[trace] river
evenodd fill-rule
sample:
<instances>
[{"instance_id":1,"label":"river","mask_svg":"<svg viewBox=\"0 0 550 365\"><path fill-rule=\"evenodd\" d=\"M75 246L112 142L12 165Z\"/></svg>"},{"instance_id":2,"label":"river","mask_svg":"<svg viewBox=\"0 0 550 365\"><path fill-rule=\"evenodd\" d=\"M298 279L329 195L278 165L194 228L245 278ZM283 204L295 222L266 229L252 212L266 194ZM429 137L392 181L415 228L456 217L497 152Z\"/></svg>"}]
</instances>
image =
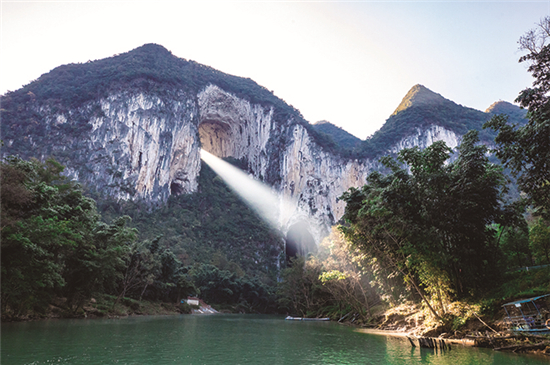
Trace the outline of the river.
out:
<instances>
[{"instance_id":1,"label":"river","mask_svg":"<svg viewBox=\"0 0 550 365\"><path fill-rule=\"evenodd\" d=\"M451 351L440 353L430 349L412 348L406 339L355 332L353 328L328 322L308 322L286 321L281 317L258 315L181 315L177 316L151 316L110 319L49 320L18 323L3 323L1 327L1 365L44 364L144 364L148 365L163 364L371 364L381 365L416 364L452 365L473 364L479 365L494 364L548 364L548 360L540 357L516 355L454 345Z\"/></svg>"}]
</instances>

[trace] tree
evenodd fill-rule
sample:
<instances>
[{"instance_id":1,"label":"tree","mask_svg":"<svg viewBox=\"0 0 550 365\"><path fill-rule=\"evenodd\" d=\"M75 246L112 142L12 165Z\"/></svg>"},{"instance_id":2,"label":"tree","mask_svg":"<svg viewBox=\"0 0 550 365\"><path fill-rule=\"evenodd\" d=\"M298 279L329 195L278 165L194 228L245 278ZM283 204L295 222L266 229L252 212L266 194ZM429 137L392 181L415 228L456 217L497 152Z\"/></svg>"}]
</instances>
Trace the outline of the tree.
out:
<instances>
[{"instance_id":1,"label":"tree","mask_svg":"<svg viewBox=\"0 0 550 365\"><path fill-rule=\"evenodd\" d=\"M340 309L350 310L357 315L363 320L368 320L371 316L371 309L372 304L378 301L378 297L370 285L369 279L361 269L359 262L361 261L361 254L352 249L341 232L334 227L329 236L324 239L319 248L319 254L323 268L323 271L319 278L325 290L330 293Z\"/></svg>"},{"instance_id":2,"label":"tree","mask_svg":"<svg viewBox=\"0 0 550 365\"><path fill-rule=\"evenodd\" d=\"M533 252L535 263L540 264L550 264L550 226L549 222L545 221L539 217L535 224L531 226L529 231L530 245Z\"/></svg>"},{"instance_id":3,"label":"tree","mask_svg":"<svg viewBox=\"0 0 550 365\"><path fill-rule=\"evenodd\" d=\"M43 163L36 160L26 161L16 157L7 157L0 166L2 173L2 313L9 311L15 315L23 315L27 309L41 310L46 307L51 297L56 293L63 293L69 277L67 267L68 259L87 242L98 219L94 201L83 196L81 187L62 175L63 167L52 158Z\"/></svg>"},{"instance_id":4,"label":"tree","mask_svg":"<svg viewBox=\"0 0 550 365\"><path fill-rule=\"evenodd\" d=\"M508 269L529 266L532 264L531 259L531 251L529 245L529 236L526 224L524 227L498 227L497 232L499 246L503 254L503 266Z\"/></svg>"},{"instance_id":5,"label":"tree","mask_svg":"<svg viewBox=\"0 0 550 365\"><path fill-rule=\"evenodd\" d=\"M484 125L499 132L495 140L497 146L496 155L518 178L518 184L521 190L529 196L530 202L536 209L536 213L545 217L550 217L550 78L550 44L546 43L550 36L550 16L546 16L538 24L538 28L529 31L518 41L520 50L530 52L520 58L518 62L529 62L528 70L535 79L532 87L521 91L516 100L522 108L527 108L528 123L523 127L507 124L507 117L500 115L494 117Z\"/></svg>"},{"instance_id":6,"label":"tree","mask_svg":"<svg viewBox=\"0 0 550 365\"><path fill-rule=\"evenodd\" d=\"M392 172L385 176L373 172L368 178L368 183L360 189L351 189L340 198L347 203L344 219L348 223L342 229L350 241L368 257L376 260L389 275L397 275L418 294L436 318L440 318L446 311L445 302L452 297L466 297L488 288L497 278L497 250L495 244L495 232L489 225L494 222L505 224L507 215L513 215L502 206L502 190L504 179L501 169L491 164L486 156L487 149L484 145L480 146L477 131L469 131L462 139L457 160L446 164L450 151L444 142L436 142L424 150L417 148L405 149L400 152L397 161L387 155L380 160ZM401 167L400 163L406 164L408 168Z\"/></svg>"},{"instance_id":7,"label":"tree","mask_svg":"<svg viewBox=\"0 0 550 365\"><path fill-rule=\"evenodd\" d=\"M278 286L279 304L284 308L288 309L291 313L296 314L302 317L315 317L322 312L325 306L330 303L331 298L324 289L319 278L322 273L322 268L320 262L314 256L307 259L303 256L297 256L291 260L290 266L281 271L282 280Z\"/></svg>"}]
</instances>

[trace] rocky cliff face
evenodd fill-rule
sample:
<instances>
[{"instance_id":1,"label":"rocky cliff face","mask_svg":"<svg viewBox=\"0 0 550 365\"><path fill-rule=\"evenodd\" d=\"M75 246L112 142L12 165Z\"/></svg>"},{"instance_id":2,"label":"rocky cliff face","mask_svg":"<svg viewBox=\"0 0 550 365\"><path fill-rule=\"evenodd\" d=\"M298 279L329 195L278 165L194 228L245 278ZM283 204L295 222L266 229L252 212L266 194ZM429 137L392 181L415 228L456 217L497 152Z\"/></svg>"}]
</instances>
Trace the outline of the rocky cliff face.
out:
<instances>
[{"instance_id":1,"label":"rocky cliff face","mask_svg":"<svg viewBox=\"0 0 550 365\"><path fill-rule=\"evenodd\" d=\"M183 90L172 90L161 97L153 93L121 91L62 112L49 103L34 103L30 106L37 121L46 131L39 141L30 129L29 136L34 147L41 152L41 158L53 155L67 166L67 173L103 195L118 199L139 199L154 203L164 202L170 195L192 193L198 189L197 180L200 170L200 147L219 157L231 157L246 161L249 173L257 179L268 183L279 196L293 201L295 206L280 214L281 231L285 234L296 224L306 227L317 244L327 234L330 228L343 214L344 205L336 199L350 187L363 185L369 170L372 166L372 162L346 159L326 151L314 141L304 126L289 118L274 122L274 106L255 104L238 97L211 83L195 95ZM78 135L66 133L67 127L77 125L77 120L84 121L84 131ZM8 147L14 145L11 139L7 141ZM9 148L3 152L9 155Z\"/></svg>"},{"instance_id":2,"label":"rocky cliff face","mask_svg":"<svg viewBox=\"0 0 550 365\"><path fill-rule=\"evenodd\" d=\"M231 94L214 85L210 85L199 94L199 135L204 149L220 157L231 157L247 160L249 172L257 179L268 182L282 198L296 202L289 211L281 212L281 230L286 234L292 226L298 224L305 225L317 243L327 234L330 227L343 215L344 205L336 199L350 187L363 185L372 163L368 161L347 160L326 151L313 141L307 130L301 125L290 119L277 123L273 120L274 108L254 105ZM272 171L277 171L274 180Z\"/></svg>"},{"instance_id":3,"label":"rocky cliff face","mask_svg":"<svg viewBox=\"0 0 550 365\"><path fill-rule=\"evenodd\" d=\"M35 137L32 146L41 152L42 158L53 155L64 163L70 176L103 194L116 199L141 199L153 202L165 201L170 194L189 193L197 190L197 177L200 169L199 144L196 125L198 110L195 100L184 92L176 92L169 99L143 93L134 93L127 91L112 94L107 97L64 112L56 112L55 105L33 105L35 115L38 123L47 130L38 142ZM84 120L86 130L78 135L66 133L67 129L62 127L77 124L77 120ZM12 145L14 140L7 140L8 145ZM33 151L28 151L29 156L33 156Z\"/></svg>"},{"instance_id":4,"label":"rocky cliff face","mask_svg":"<svg viewBox=\"0 0 550 365\"><path fill-rule=\"evenodd\" d=\"M319 135L303 120L298 112L252 81L223 74L207 67L175 57L162 47L155 45L146 45L126 54L86 64L61 66L20 90L2 97L2 131L5 144L1 155L18 154L24 157L55 157L67 167L67 173L100 195L118 199L138 199L154 205L166 201L170 195L187 194L198 190L201 147L219 157L232 157L244 161L249 174L271 186L281 200L288 199L294 202L292 207L280 213L280 228L285 234L297 227L304 227L315 242L319 243L321 239L344 213L344 204L336 200L346 189L364 185L369 171L378 168L375 158L350 158L321 145ZM416 146L423 148L438 140L443 140L452 148L458 146L464 121L475 127L487 114L459 106L417 84L407 95L394 114L370 142L378 143L370 150L395 153L404 148Z\"/></svg>"},{"instance_id":5,"label":"rocky cliff face","mask_svg":"<svg viewBox=\"0 0 550 365\"><path fill-rule=\"evenodd\" d=\"M422 149L427 147L437 141L444 141L449 147L454 149L459 145L462 135L456 133L443 127L436 125L432 125L425 129L419 128L415 128L413 133L401 140L390 148L391 153L397 153L403 149L417 146Z\"/></svg>"}]
</instances>

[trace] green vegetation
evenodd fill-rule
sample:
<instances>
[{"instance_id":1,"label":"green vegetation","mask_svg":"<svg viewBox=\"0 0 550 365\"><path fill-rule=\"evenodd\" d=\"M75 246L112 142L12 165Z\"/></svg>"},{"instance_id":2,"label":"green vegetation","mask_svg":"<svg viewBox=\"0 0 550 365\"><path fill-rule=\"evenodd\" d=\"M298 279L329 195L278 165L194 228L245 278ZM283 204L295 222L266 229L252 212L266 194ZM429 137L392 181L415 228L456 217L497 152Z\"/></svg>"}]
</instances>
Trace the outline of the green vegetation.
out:
<instances>
[{"instance_id":1,"label":"green vegetation","mask_svg":"<svg viewBox=\"0 0 550 365\"><path fill-rule=\"evenodd\" d=\"M347 204L344 220L350 225L342 228L349 240L372 260L377 261L386 276L398 276L424 301L435 317L441 318L445 312L446 303L453 299L467 298L483 292L500 279L498 266L499 250L496 241L496 231L489 226L493 222L506 226L514 224L514 212L502 205L501 192L504 179L500 169L489 163L486 156L487 148L483 145L475 145L478 141L477 132L471 131L464 136L457 160L446 164L450 151L443 142L436 142L421 152L418 148L401 150L398 160L409 168L401 167L398 162L388 157L381 160L392 172L385 177L378 173L371 174L366 185L361 190L352 189L341 197ZM431 305L432 299L437 301L437 308Z\"/></svg>"},{"instance_id":2,"label":"green vegetation","mask_svg":"<svg viewBox=\"0 0 550 365\"><path fill-rule=\"evenodd\" d=\"M290 266L282 271L282 280L278 287L279 301L280 305L290 313L304 317L329 317L335 321L347 316L356 323L365 324L372 320L372 307L380 303L380 296L370 284L373 277L363 271L358 263L360 253L352 249L339 231L334 227L332 232L320 245L317 254L306 257L300 256L294 258Z\"/></svg>"},{"instance_id":3,"label":"green vegetation","mask_svg":"<svg viewBox=\"0 0 550 365\"><path fill-rule=\"evenodd\" d=\"M528 111L527 115L528 121L527 125L508 124L508 117L504 115L496 115L485 125L499 132L495 140L497 145L496 154L518 179L518 184L521 190L529 196L529 202L536 210L536 214L541 215L548 219L550 219L550 98L547 94L550 90L549 70L550 66L550 45L545 44L549 36L548 31L550 24L550 17L546 16L539 24L538 30L532 30L520 39L520 49L530 53L520 58L520 62L530 62L528 70L535 78L532 88L527 88L521 92L516 101Z\"/></svg>"},{"instance_id":4,"label":"green vegetation","mask_svg":"<svg viewBox=\"0 0 550 365\"><path fill-rule=\"evenodd\" d=\"M391 172L386 175L371 173L367 184L360 189L351 189L341 197L347 204L342 226L322 243L317 254L295 259L292 266L282 271L283 280L279 286L280 303L295 315L314 317L326 316L367 325L376 321L381 309L391 307L386 312L386 320L403 317L402 309L417 313L412 320L422 325L424 330L437 329L437 333L460 330L471 320L479 324L478 315L493 316L506 301L550 292L549 280L550 268L547 252L550 245L550 223L540 218L524 218L521 204L507 204L503 201L506 181L500 167L489 162L486 147L478 142L477 131L470 131L464 137L456 160L449 162L450 150L443 142L438 142L423 150L416 148L400 151L397 161L387 156L381 160ZM532 265L542 265L527 272L517 270Z\"/></svg>"},{"instance_id":5,"label":"green vegetation","mask_svg":"<svg viewBox=\"0 0 550 365\"><path fill-rule=\"evenodd\" d=\"M10 158L1 164L2 176L2 314L22 315L28 310L43 311L55 295L62 295L67 298L68 308L74 312L82 305L82 301L96 291L116 290L116 283L123 268L123 261L132 238L133 232L127 228L122 218L109 225L100 223L94 201L84 196L80 187L62 176L63 167L51 159L43 164L37 161L26 161L16 158Z\"/></svg>"},{"instance_id":6,"label":"green vegetation","mask_svg":"<svg viewBox=\"0 0 550 365\"><path fill-rule=\"evenodd\" d=\"M212 171L205 168L202 177L204 193L172 201L166 209L153 212L139 211L145 207L136 203L127 211L137 217L133 224L130 217L113 214L113 204L101 203L110 224L102 221L94 200L84 196L82 188L62 175L64 168L52 158L43 163L36 160L27 161L11 156L1 164L2 190L2 315L4 319L25 317L29 313L44 314L51 303L61 303L66 315L83 316L83 307L89 305L91 298L113 298L111 311L117 313L121 304L138 312L143 306L142 301L176 303L189 295L201 295L212 304L222 305L226 308L246 312L264 312L276 310L274 291L278 255L281 251L281 239L260 223L253 213L244 207ZM233 217L240 225L238 231L229 217ZM132 226L147 230L142 234Z\"/></svg>"},{"instance_id":7,"label":"green vegetation","mask_svg":"<svg viewBox=\"0 0 550 365\"><path fill-rule=\"evenodd\" d=\"M212 264L219 268L241 276L245 274L257 278L270 285L276 281L278 261L283 259L283 240L279 233L272 230L247 206L240 199L208 165L202 163L199 179L199 192L173 196L162 206L152 209L144 202L132 201L118 202L102 199L100 195L94 196L98 203L98 208L105 220L109 220L121 215L127 215L132 218L131 225L139 231L139 239L144 240L152 240L160 236L160 244L170 250L185 266L192 266L196 264ZM226 159L238 167L244 167L242 161Z\"/></svg>"},{"instance_id":8,"label":"green vegetation","mask_svg":"<svg viewBox=\"0 0 550 365\"><path fill-rule=\"evenodd\" d=\"M345 154L351 154L354 149L361 143L361 140L353 135L327 121L320 121L313 124L313 128L318 132L323 133L329 136L334 142L338 147L341 152Z\"/></svg>"}]
</instances>

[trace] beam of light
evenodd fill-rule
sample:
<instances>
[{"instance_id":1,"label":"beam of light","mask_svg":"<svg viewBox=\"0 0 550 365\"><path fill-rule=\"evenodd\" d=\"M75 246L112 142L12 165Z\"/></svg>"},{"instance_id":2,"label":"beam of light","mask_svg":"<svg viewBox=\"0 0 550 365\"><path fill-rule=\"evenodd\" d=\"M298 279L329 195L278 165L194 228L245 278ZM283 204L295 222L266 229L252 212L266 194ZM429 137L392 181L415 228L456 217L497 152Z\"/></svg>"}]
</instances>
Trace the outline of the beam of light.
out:
<instances>
[{"instance_id":1,"label":"beam of light","mask_svg":"<svg viewBox=\"0 0 550 365\"><path fill-rule=\"evenodd\" d=\"M239 169L202 149L201 150L201 159L213 169L226 183L236 194L240 196L247 205L252 209L268 224L276 230L280 230L285 220L289 218L292 213L296 208L296 204L288 200L281 197L270 188L264 184L254 179Z\"/></svg>"}]
</instances>

